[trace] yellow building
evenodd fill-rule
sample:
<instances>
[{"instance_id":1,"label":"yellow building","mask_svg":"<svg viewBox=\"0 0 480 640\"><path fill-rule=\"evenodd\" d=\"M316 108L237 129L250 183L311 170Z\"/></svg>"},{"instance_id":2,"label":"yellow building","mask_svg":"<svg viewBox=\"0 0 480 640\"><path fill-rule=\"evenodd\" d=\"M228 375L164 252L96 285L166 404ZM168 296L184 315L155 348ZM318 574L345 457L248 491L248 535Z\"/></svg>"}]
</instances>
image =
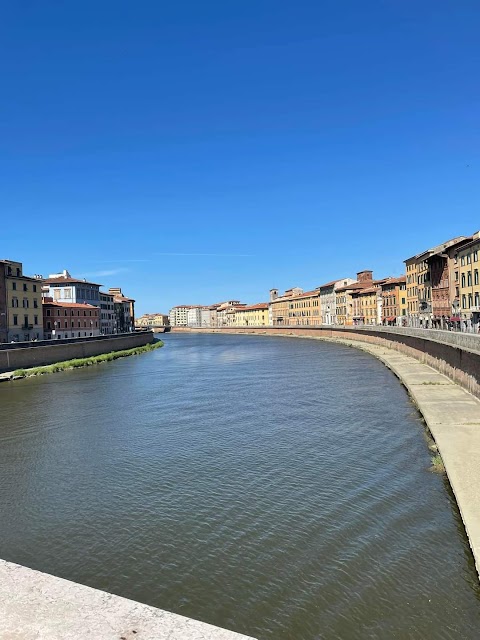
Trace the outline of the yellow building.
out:
<instances>
[{"instance_id":1,"label":"yellow building","mask_svg":"<svg viewBox=\"0 0 480 640\"><path fill-rule=\"evenodd\" d=\"M382 307L382 323L386 325L395 326L406 326L407 312L406 281L405 275L399 277L386 279L381 285Z\"/></svg>"},{"instance_id":2,"label":"yellow building","mask_svg":"<svg viewBox=\"0 0 480 640\"><path fill-rule=\"evenodd\" d=\"M282 296L278 296L278 289L270 289L270 323L274 326L288 326L290 318L289 313L290 309L290 305L293 299L303 293L303 289L297 287L286 290Z\"/></svg>"},{"instance_id":3,"label":"yellow building","mask_svg":"<svg viewBox=\"0 0 480 640\"><path fill-rule=\"evenodd\" d=\"M335 304L337 320L337 324L347 326L351 326L357 324L363 324L363 314L360 300L358 295L362 290L373 287L373 272L369 270L365 270L357 273L357 280L335 290Z\"/></svg>"},{"instance_id":4,"label":"yellow building","mask_svg":"<svg viewBox=\"0 0 480 640\"><path fill-rule=\"evenodd\" d=\"M41 277L33 278L23 275L22 263L13 261L3 260L2 265L3 285L5 292L5 331L4 336L7 342L14 342L37 340L43 339L43 319L42 306Z\"/></svg>"},{"instance_id":5,"label":"yellow building","mask_svg":"<svg viewBox=\"0 0 480 640\"><path fill-rule=\"evenodd\" d=\"M149 328L156 327L169 326L169 316L166 314L151 313L153 314L145 314L142 316L135 319L135 326L139 328Z\"/></svg>"},{"instance_id":6,"label":"yellow building","mask_svg":"<svg viewBox=\"0 0 480 640\"><path fill-rule=\"evenodd\" d=\"M241 327L250 326L254 327L259 326L268 326L269 322L269 307L268 303L258 303L258 304L247 306L236 310L235 317L236 326Z\"/></svg>"},{"instance_id":7,"label":"yellow building","mask_svg":"<svg viewBox=\"0 0 480 640\"><path fill-rule=\"evenodd\" d=\"M355 298L358 298L358 306L354 313L354 324L367 325L374 325L378 324L379 308L379 286L372 286L362 289L353 295L354 306L355 308Z\"/></svg>"},{"instance_id":8,"label":"yellow building","mask_svg":"<svg viewBox=\"0 0 480 640\"><path fill-rule=\"evenodd\" d=\"M292 326L314 326L321 325L322 320L320 302L320 288L294 296L289 300L288 307L288 324Z\"/></svg>"},{"instance_id":9,"label":"yellow building","mask_svg":"<svg viewBox=\"0 0 480 640\"><path fill-rule=\"evenodd\" d=\"M480 231L472 235L472 240L458 249L457 255L458 285L458 298L457 303L458 313L461 319L462 329L478 333L480 329L480 278L479 274L480 264L479 260L480 248Z\"/></svg>"},{"instance_id":10,"label":"yellow building","mask_svg":"<svg viewBox=\"0 0 480 640\"><path fill-rule=\"evenodd\" d=\"M278 296L278 290L274 289L270 291L270 304L271 324L275 326L281 325L288 326L313 326L320 325L322 321L320 301L320 288L311 291L305 292L300 288L292 288L285 291L284 296Z\"/></svg>"}]
</instances>

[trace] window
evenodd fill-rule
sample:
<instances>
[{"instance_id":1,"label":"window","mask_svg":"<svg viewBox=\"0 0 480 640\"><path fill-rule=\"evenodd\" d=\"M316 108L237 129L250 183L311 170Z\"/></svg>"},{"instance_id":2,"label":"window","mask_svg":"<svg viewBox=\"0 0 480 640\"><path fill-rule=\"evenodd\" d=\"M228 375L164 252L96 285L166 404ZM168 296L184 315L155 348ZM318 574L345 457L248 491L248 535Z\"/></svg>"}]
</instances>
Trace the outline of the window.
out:
<instances>
[{"instance_id":1,"label":"window","mask_svg":"<svg viewBox=\"0 0 480 640\"><path fill-rule=\"evenodd\" d=\"M462 288L464 288L466 283L465 277L465 273L462 273L461 278L461 284Z\"/></svg>"},{"instance_id":2,"label":"window","mask_svg":"<svg viewBox=\"0 0 480 640\"><path fill-rule=\"evenodd\" d=\"M12 289L15 290L17 289L17 284L14 280L14 282L12 282Z\"/></svg>"},{"instance_id":3,"label":"window","mask_svg":"<svg viewBox=\"0 0 480 640\"><path fill-rule=\"evenodd\" d=\"M24 326L27 327L29 323L28 319L28 315L24 315Z\"/></svg>"},{"instance_id":4,"label":"window","mask_svg":"<svg viewBox=\"0 0 480 640\"><path fill-rule=\"evenodd\" d=\"M58 301L60 298L60 293L61 293L60 289L55 288L54 291L54 300Z\"/></svg>"},{"instance_id":5,"label":"window","mask_svg":"<svg viewBox=\"0 0 480 640\"><path fill-rule=\"evenodd\" d=\"M64 298L70 298L72 297L71 292L71 288L65 288L64 291Z\"/></svg>"},{"instance_id":6,"label":"window","mask_svg":"<svg viewBox=\"0 0 480 640\"><path fill-rule=\"evenodd\" d=\"M13 315L13 325L18 325L18 315Z\"/></svg>"},{"instance_id":7,"label":"window","mask_svg":"<svg viewBox=\"0 0 480 640\"><path fill-rule=\"evenodd\" d=\"M27 285L26 283L23 283L23 291L27 291L28 290Z\"/></svg>"},{"instance_id":8,"label":"window","mask_svg":"<svg viewBox=\"0 0 480 640\"><path fill-rule=\"evenodd\" d=\"M472 284L472 273L469 271L467 274L467 286L471 286Z\"/></svg>"},{"instance_id":9,"label":"window","mask_svg":"<svg viewBox=\"0 0 480 640\"><path fill-rule=\"evenodd\" d=\"M465 264L465 256L462 255L461 258L461 266L464 266Z\"/></svg>"},{"instance_id":10,"label":"window","mask_svg":"<svg viewBox=\"0 0 480 640\"><path fill-rule=\"evenodd\" d=\"M471 255L469 252L467 255L467 265L470 264L471 264Z\"/></svg>"},{"instance_id":11,"label":"window","mask_svg":"<svg viewBox=\"0 0 480 640\"><path fill-rule=\"evenodd\" d=\"M38 315L35 315L34 318L34 324L37 325L38 325Z\"/></svg>"},{"instance_id":12,"label":"window","mask_svg":"<svg viewBox=\"0 0 480 640\"><path fill-rule=\"evenodd\" d=\"M18 298L14 297L12 299L12 306L13 308L17 308L18 306Z\"/></svg>"},{"instance_id":13,"label":"window","mask_svg":"<svg viewBox=\"0 0 480 640\"><path fill-rule=\"evenodd\" d=\"M475 250L473 253L473 260L474 262L478 262L478 250Z\"/></svg>"},{"instance_id":14,"label":"window","mask_svg":"<svg viewBox=\"0 0 480 640\"><path fill-rule=\"evenodd\" d=\"M462 308L465 309L466 309L466 295L464 294L462 294Z\"/></svg>"},{"instance_id":15,"label":"window","mask_svg":"<svg viewBox=\"0 0 480 640\"><path fill-rule=\"evenodd\" d=\"M51 329L51 323L49 320L47 323L47 329Z\"/></svg>"},{"instance_id":16,"label":"window","mask_svg":"<svg viewBox=\"0 0 480 640\"><path fill-rule=\"evenodd\" d=\"M37 285L34 284L33 286L32 284L33 292L37 292Z\"/></svg>"}]
</instances>

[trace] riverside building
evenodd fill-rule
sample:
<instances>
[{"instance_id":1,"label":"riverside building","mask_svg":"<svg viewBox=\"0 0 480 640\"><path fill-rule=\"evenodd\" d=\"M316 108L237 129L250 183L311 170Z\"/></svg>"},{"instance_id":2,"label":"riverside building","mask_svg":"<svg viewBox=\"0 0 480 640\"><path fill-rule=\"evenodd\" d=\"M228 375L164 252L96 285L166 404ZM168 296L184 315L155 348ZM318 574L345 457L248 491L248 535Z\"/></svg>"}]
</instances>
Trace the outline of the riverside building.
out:
<instances>
[{"instance_id":1,"label":"riverside building","mask_svg":"<svg viewBox=\"0 0 480 640\"><path fill-rule=\"evenodd\" d=\"M480 283L479 274L480 264L479 260L480 250L480 232L476 232L471 238L471 240L459 248L457 253L458 291L459 312L461 320L461 329L477 333L480 331Z\"/></svg>"},{"instance_id":2,"label":"riverside building","mask_svg":"<svg viewBox=\"0 0 480 640\"><path fill-rule=\"evenodd\" d=\"M265 326L269 326L269 307L268 303L258 303L258 304L246 306L237 310L235 316L236 326L241 327L252 326L250 327Z\"/></svg>"},{"instance_id":3,"label":"riverside building","mask_svg":"<svg viewBox=\"0 0 480 640\"><path fill-rule=\"evenodd\" d=\"M188 310L190 309L190 305L178 305L170 309L169 316L170 325L173 327L176 326L187 326L187 318Z\"/></svg>"},{"instance_id":4,"label":"riverside building","mask_svg":"<svg viewBox=\"0 0 480 640\"><path fill-rule=\"evenodd\" d=\"M0 341L5 342L13 342L39 340L43 339L42 305L41 276L31 277L23 275L23 266L21 262L6 260L0 260Z\"/></svg>"},{"instance_id":5,"label":"riverside building","mask_svg":"<svg viewBox=\"0 0 480 640\"><path fill-rule=\"evenodd\" d=\"M109 294L113 295L113 299L115 318L115 324L114 333L122 333L133 332L135 324L134 306L135 300L125 296L122 292L121 288L109 288Z\"/></svg>"},{"instance_id":6,"label":"riverside building","mask_svg":"<svg viewBox=\"0 0 480 640\"><path fill-rule=\"evenodd\" d=\"M392 277L385 280L381 285L382 309L382 313L381 324L389 326L406 326L407 303L406 296L406 276Z\"/></svg>"},{"instance_id":7,"label":"riverside building","mask_svg":"<svg viewBox=\"0 0 480 640\"><path fill-rule=\"evenodd\" d=\"M211 317L209 308L205 306L193 306L188 309L187 314L187 326L192 327L207 327L211 326L210 321Z\"/></svg>"},{"instance_id":8,"label":"riverside building","mask_svg":"<svg viewBox=\"0 0 480 640\"><path fill-rule=\"evenodd\" d=\"M100 284L93 283L89 282L85 279L79 279L71 276L66 269L60 273L49 275L43 282L42 290L45 297L49 297L58 302L76 303L89 304L94 306L101 307L100 292Z\"/></svg>"},{"instance_id":9,"label":"riverside building","mask_svg":"<svg viewBox=\"0 0 480 640\"><path fill-rule=\"evenodd\" d=\"M79 338L88 337L92 337L100 335L100 308L89 304L57 302L49 297L44 297L42 305L43 309L43 323L46 339Z\"/></svg>"},{"instance_id":10,"label":"riverside building","mask_svg":"<svg viewBox=\"0 0 480 640\"><path fill-rule=\"evenodd\" d=\"M335 281L335 280L327 283L319 287L320 295L321 324L330 326L338 324L336 312L336 290L341 287L344 287L355 282L352 278L346 278Z\"/></svg>"},{"instance_id":11,"label":"riverside building","mask_svg":"<svg viewBox=\"0 0 480 640\"><path fill-rule=\"evenodd\" d=\"M349 283L345 286L338 287L335 291L335 297L337 322L339 325L350 326L356 324L360 324L363 317L361 307L359 303L357 294L362 290L373 286L373 272L369 270L364 270L357 273L357 281Z\"/></svg>"},{"instance_id":12,"label":"riverside building","mask_svg":"<svg viewBox=\"0 0 480 640\"><path fill-rule=\"evenodd\" d=\"M294 299L303 294L303 288L295 287L285 291L283 295L279 296L278 289L270 289L270 319L272 326L288 326L290 318L289 313L291 310L290 305Z\"/></svg>"},{"instance_id":13,"label":"riverside building","mask_svg":"<svg viewBox=\"0 0 480 640\"><path fill-rule=\"evenodd\" d=\"M113 294L100 291L100 330L101 334L108 335L116 332L116 316L114 306L114 296Z\"/></svg>"}]
</instances>

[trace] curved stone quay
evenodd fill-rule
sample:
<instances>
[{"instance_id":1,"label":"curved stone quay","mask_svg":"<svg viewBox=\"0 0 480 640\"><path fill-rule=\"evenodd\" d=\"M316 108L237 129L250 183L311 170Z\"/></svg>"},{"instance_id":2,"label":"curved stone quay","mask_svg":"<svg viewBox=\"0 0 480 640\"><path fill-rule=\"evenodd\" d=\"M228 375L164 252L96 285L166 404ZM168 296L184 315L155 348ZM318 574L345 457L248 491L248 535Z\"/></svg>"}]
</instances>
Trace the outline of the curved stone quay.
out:
<instances>
[{"instance_id":1,"label":"curved stone quay","mask_svg":"<svg viewBox=\"0 0 480 640\"><path fill-rule=\"evenodd\" d=\"M411 357L379 345L367 344L342 339L341 343L365 350L381 360L393 371L405 386L422 415L437 445L443 461L447 475L458 505L474 557L477 570L480 577L480 401L443 374Z\"/></svg>"},{"instance_id":2,"label":"curved stone quay","mask_svg":"<svg viewBox=\"0 0 480 640\"><path fill-rule=\"evenodd\" d=\"M252 640L252 638L149 606L121 597L30 569L16 564L0 560L0 640L78 640L82 638L93 638L100 640Z\"/></svg>"}]
</instances>

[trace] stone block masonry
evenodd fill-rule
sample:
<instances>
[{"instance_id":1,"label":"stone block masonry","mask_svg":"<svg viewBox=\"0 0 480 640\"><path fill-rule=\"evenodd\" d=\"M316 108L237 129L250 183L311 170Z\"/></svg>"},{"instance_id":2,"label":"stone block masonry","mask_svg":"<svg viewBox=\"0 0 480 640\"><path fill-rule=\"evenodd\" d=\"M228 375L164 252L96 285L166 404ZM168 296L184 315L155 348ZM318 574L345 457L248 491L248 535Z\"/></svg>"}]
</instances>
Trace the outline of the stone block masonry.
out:
<instances>
[{"instance_id":1,"label":"stone block masonry","mask_svg":"<svg viewBox=\"0 0 480 640\"><path fill-rule=\"evenodd\" d=\"M150 343L154 340L153 332L147 331L92 338L74 339L59 344L54 341L44 341L39 345L0 350L0 373L39 366L43 366L78 358L86 358L111 352L143 346Z\"/></svg>"}]
</instances>

